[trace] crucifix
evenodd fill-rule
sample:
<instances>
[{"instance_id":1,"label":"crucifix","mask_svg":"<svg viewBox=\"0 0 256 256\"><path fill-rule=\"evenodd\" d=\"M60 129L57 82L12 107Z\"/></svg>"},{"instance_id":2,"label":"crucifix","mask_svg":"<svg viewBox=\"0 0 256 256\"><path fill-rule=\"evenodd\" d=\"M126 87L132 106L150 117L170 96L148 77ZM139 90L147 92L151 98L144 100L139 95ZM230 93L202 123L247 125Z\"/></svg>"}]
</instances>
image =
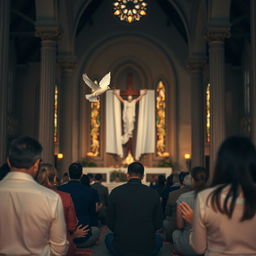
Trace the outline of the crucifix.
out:
<instances>
[{"instance_id":1,"label":"crucifix","mask_svg":"<svg viewBox=\"0 0 256 256\"><path fill-rule=\"evenodd\" d=\"M127 150L128 154L124 162L122 163L126 163L129 164L129 161L133 162L132 151L132 140L134 127L136 110L136 103L146 94L146 90L142 95L139 90L134 90L133 87L133 75L130 71L127 76L127 90L121 90L119 96L115 91L114 93L119 100L123 103L123 122L124 132L122 136L121 137L122 145L127 144ZM133 96L139 96L134 99L133 100ZM127 101L122 97L127 97Z\"/></svg>"}]
</instances>

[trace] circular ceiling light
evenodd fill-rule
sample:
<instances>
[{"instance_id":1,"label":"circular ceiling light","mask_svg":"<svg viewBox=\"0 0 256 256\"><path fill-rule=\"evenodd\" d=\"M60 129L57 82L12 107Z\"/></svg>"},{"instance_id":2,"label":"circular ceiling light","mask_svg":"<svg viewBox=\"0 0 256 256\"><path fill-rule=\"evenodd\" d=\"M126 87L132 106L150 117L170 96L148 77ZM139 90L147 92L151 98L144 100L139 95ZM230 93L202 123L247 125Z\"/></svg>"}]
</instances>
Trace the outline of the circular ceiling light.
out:
<instances>
[{"instance_id":1,"label":"circular ceiling light","mask_svg":"<svg viewBox=\"0 0 256 256\"><path fill-rule=\"evenodd\" d=\"M126 22L131 23L134 21L139 21L141 17L146 15L147 14L146 9L147 11L147 3L143 0L115 0L113 4L114 8L114 15L118 16L121 21L128 21Z\"/></svg>"}]
</instances>

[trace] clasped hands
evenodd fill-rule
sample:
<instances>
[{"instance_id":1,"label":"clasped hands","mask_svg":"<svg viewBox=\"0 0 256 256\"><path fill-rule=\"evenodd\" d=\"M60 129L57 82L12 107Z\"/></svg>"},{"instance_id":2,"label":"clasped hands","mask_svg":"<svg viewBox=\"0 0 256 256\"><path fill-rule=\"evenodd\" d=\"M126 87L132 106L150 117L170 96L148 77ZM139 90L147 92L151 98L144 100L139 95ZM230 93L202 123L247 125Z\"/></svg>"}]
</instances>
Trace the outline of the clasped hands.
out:
<instances>
[{"instance_id":1,"label":"clasped hands","mask_svg":"<svg viewBox=\"0 0 256 256\"><path fill-rule=\"evenodd\" d=\"M191 226L192 224L193 216L193 212L194 212L192 208L191 209L190 205L185 202L181 202L177 207L181 214L183 219L187 221Z\"/></svg>"}]
</instances>

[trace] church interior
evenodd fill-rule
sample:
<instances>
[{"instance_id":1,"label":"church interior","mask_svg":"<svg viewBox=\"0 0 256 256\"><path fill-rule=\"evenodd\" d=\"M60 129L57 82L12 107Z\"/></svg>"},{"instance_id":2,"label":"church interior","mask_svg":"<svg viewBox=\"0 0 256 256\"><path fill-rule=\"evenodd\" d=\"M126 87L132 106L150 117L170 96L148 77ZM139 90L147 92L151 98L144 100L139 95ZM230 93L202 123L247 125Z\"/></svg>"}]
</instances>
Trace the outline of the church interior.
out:
<instances>
[{"instance_id":1,"label":"church interior","mask_svg":"<svg viewBox=\"0 0 256 256\"><path fill-rule=\"evenodd\" d=\"M57 164L62 174L71 162L81 161L86 166L91 164L100 167L121 167L129 151L134 158L138 128L138 118L141 107L140 103L136 105L133 137L123 146L124 152L123 158L107 151L107 140L112 140L107 129L107 107L106 94L101 94L98 102L87 101L84 95L92 92L85 84L81 76L85 73L94 81L99 81L106 73L111 72L110 90L120 90L120 94L125 100L130 94L134 98L139 97L141 90L153 91L155 96L154 107L154 119L146 128L154 127L154 134L145 139L154 143L154 152L142 154L138 160L148 167L171 166L182 171L194 166L205 166L212 168L219 145L227 137L233 135L246 135L256 142L256 48L256 3L252 0L135 0L72 0L1 0L0 5L0 77L0 140L0 163L5 162L9 143L14 137L27 135L38 139L43 145L43 161Z\"/></svg>"}]
</instances>

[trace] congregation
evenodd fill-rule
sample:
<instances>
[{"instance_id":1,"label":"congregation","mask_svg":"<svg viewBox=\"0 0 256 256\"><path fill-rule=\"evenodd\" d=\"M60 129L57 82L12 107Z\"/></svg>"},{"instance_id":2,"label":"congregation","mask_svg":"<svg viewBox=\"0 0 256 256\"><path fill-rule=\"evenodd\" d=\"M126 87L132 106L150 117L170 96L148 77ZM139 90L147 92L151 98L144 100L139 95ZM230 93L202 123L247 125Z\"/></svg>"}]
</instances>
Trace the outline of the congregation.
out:
<instances>
[{"instance_id":1,"label":"congregation","mask_svg":"<svg viewBox=\"0 0 256 256\"><path fill-rule=\"evenodd\" d=\"M1 207L0 222L0 255L66 255L70 256L77 255L80 249L92 248L98 243L102 227L108 227L109 231L105 237L105 245L111 255L116 256L153 256L158 255L164 242L171 247L171 255L203 255L207 256L228 255L256 255L256 244L254 240L256 225L256 148L247 137L231 137L225 140L220 147L216 159L215 168L212 177L207 169L203 167L195 167L187 172L175 172L168 177L161 175L148 186L143 184L144 166L138 162L131 163L127 169L127 183L114 188L109 195L108 188L102 184L103 178L101 174L91 175L84 175L81 163L76 162L70 164L68 172L64 174L62 178L57 177L57 171L53 165L41 161L41 154L43 149L39 142L30 137L20 137L13 140L9 148L7 162L0 167L0 203Z\"/></svg>"}]
</instances>

